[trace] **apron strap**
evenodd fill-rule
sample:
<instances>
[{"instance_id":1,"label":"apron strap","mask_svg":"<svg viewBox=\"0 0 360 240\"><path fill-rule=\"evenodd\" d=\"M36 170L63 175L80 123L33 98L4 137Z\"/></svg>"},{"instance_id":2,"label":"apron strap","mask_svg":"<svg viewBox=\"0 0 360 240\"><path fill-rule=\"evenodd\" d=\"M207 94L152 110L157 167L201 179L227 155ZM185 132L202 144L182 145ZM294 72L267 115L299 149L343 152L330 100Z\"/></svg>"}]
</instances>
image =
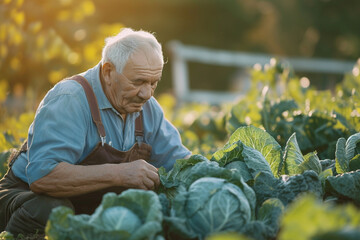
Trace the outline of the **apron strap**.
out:
<instances>
[{"instance_id":1,"label":"apron strap","mask_svg":"<svg viewBox=\"0 0 360 240\"><path fill-rule=\"evenodd\" d=\"M79 75L75 75L68 79L70 80L74 80L80 84L83 88L85 92L87 99L91 112L92 118L96 126L102 142L102 144L104 144L106 135L104 126L102 122L100 113L96 97L90 84L89 83L83 76Z\"/></svg>"},{"instance_id":2,"label":"apron strap","mask_svg":"<svg viewBox=\"0 0 360 240\"><path fill-rule=\"evenodd\" d=\"M144 138L143 123L142 117L143 115L143 111L141 109L139 116L136 118L135 123L135 136L136 142L140 145L144 142Z\"/></svg>"},{"instance_id":3,"label":"apron strap","mask_svg":"<svg viewBox=\"0 0 360 240\"><path fill-rule=\"evenodd\" d=\"M143 113L141 109L140 114L136 119L135 122L135 135L136 137L139 136L143 137L144 136L143 127L143 122L142 117Z\"/></svg>"}]
</instances>

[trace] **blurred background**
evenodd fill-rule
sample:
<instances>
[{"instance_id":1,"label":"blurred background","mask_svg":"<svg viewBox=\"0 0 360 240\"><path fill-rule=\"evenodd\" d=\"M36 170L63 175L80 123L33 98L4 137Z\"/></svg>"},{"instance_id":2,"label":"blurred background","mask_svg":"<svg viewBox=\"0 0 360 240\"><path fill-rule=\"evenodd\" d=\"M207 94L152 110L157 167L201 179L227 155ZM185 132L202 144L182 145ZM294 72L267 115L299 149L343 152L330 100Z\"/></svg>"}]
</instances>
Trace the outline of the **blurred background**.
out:
<instances>
[{"instance_id":1,"label":"blurred background","mask_svg":"<svg viewBox=\"0 0 360 240\"><path fill-rule=\"evenodd\" d=\"M325 143L334 142L341 136L349 136L360 129L360 108L357 96L360 85L360 61L356 61L360 55L360 2L356 0L337 1L333 0L195 0L52 0L1 0L0 5L0 151L18 146L27 136L27 131L39 103L48 90L60 80L91 68L100 61L105 38L116 34L124 27L153 32L163 46L165 62L162 80L155 94L165 111L167 117L181 132L184 142L190 149L202 148L200 153L210 152L223 145L229 135L238 127L250 124L264 128L283 145L293 132L297 133L305 152L315 149L321 152ZM268 56L267 60L260 64L255 61L243 70L234 65L228 66L189 60L185 64L187 71L174 74L172 65L177 57L169 47L174 40L185 46L194 46L201 49L208 49ZM177 108L179 101L173 94L182 90L173 84L174 76L186 75L189 80L188 89L226 93L225 97L240 93L245 97L239 102L234 98L231 104L212 106L202 102ZM330 73L301 72L279 64L278 58L330 59L347 63L350 68L344 72ZM191 49L187 51L196 57L201 55ZM307 127L316 121L316 129ZM313 111L320 111L322 116L314 115ZM333 67L324 65L330 71Z\"/></svg>"},{"instance_id":2,"label":"blurred background","mask_svg":"<svg viewBox=\"0 0 360 240\"><path fill-rule=\"evenodd\" d=\"M0 99L7 98L7 104L12 106L9 111L21 112L35 108L46 91L63 78L83 71L95 65L101 58L101 51L105 37L116 34L123 27L146 30L154 33L163 46L166 63L162 81L156 93L172 92L171 67L171 54L167 46L170 41L177 40L184 44L193 45L216 49L292 57L328 58L355 62L360 55L360 2L355 0L340 1L330 0L267 0L225 0L155 0L151 1L141 0L58 0L51 1L38 0L1 0L0 11L0 86L3 90ZM235 67L226 67L190 62L189 69L190 87L196 89L227 91L233 87L231 80L237 72ZM321 88L331 87L333 83L341 81L343 76L320 74L306 74L312 85Z\"/></svg>"},{"instance_id":3,"label":"blurred background","mask_svg":"<svg viewBox=\"0 0 360 240\"><path fill-rule=\"evenodd\" d=\"M91 68L101 60L101 53L105 38L117 34L123 27L130 27L136 30L142 29L154 33L163 46L165 61L163 76L155 95L164 110L166 116L180 132L183 142L193 153L209 157L226 143L230 135L239 127L251 125L265 130L284 148L289 138L295 133L302 153L317 152L320 159L334 159L338 138L347 138L360 131L360 23L360 1L356 0L240 0L113 0L0 0L0 176L7 171L6 160L10 153L9 149L18 147L27 137L28 128L33 120L38 104L49 89L63 79ZM303 60L307 68L301 68L289 59ZM210 104L210 100L227 99L227 103ZM306 70L321 65L323 72L317 72ZM182 100L190 100L196 95L196 102L180 104ZM174 46L186 46L180 51L174 51ZM211 90L215 95L201 95Z\"/></svg>"}]
</instances>

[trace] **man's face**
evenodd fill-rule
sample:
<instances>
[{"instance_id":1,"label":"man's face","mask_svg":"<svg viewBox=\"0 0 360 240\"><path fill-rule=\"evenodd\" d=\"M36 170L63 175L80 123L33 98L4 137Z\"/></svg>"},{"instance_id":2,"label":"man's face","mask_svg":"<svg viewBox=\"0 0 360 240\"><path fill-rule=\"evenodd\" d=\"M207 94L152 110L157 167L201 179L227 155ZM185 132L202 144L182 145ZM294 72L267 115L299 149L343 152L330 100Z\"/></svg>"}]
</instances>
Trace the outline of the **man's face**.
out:
<instances>
[{"instance_id":1,"label":"man's face","mask_svg":"<svg viewBox=\"0 0 360 240\"><path fill-rule=\"evenodd\" d=\"M162 74L163 64L159 56L148 46L143 46L134 52L129 58L121 74L117 72L114 65L110 71L109 77L105 77L105 93L111 103L118 112L122 114L137 112L139 112L144 103L152 97Z\"/></svg>"}]
</instances>

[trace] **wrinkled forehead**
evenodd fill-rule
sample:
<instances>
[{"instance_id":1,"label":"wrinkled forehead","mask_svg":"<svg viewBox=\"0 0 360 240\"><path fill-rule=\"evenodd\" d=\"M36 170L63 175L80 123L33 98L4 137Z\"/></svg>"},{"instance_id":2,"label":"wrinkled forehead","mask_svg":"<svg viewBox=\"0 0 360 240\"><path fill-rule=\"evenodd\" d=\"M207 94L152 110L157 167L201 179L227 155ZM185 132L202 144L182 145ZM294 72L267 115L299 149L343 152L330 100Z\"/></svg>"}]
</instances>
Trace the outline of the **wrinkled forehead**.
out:
<instances>
[{"instance_id":1,"label":"wrinkled forehead","mask_svg":"<svg viewBox=\"0 0 360 240\"><path fill-rule=\"evenodd\" d=\"M137 48L130 56L128 60L127 64L131 64L134 68L142 67L140 66L145 67L156 70L158 69L162 69L164 63L163 58L161 52L159 55L159 52L154 48L147 44L146 45L142 45Z\"/></svg>"},{"instance_id":2,"label":"wrinkled forehead","mask_svg":"<svg viewBox=\"0 0 360 240\"><path fill-rule=\"evenodd\" d=\"M135 52L138 51L138 52L143 54L148 58L152 57L153 58L161 62L162 65L163 63L163 55L160 47L160 50L158 47L154 46L153 46L149 43L144 43L139 46Z\"/></svg>"}]
</instances>

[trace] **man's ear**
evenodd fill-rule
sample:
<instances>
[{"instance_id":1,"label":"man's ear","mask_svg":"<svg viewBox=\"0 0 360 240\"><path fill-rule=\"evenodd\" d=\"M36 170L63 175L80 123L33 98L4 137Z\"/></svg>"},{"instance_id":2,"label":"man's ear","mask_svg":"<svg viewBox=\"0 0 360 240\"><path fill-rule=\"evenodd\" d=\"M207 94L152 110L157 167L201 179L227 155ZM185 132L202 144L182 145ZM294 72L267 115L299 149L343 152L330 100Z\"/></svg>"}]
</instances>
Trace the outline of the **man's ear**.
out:
<instances>
[{"instance_id":1,"label":"man's ear","mask_svg":"<svg viewBox=\"0 0 360 240\"><path fill-rule=\"evenodd\" d=\"M115 66L111 63L109 62L105 62L102 66L102 72L103 78L105 82L106 85L111 85L111 78L112 80L111 75L112 75L114 70L115 70Z\"/></svg>"}]
</instances>

